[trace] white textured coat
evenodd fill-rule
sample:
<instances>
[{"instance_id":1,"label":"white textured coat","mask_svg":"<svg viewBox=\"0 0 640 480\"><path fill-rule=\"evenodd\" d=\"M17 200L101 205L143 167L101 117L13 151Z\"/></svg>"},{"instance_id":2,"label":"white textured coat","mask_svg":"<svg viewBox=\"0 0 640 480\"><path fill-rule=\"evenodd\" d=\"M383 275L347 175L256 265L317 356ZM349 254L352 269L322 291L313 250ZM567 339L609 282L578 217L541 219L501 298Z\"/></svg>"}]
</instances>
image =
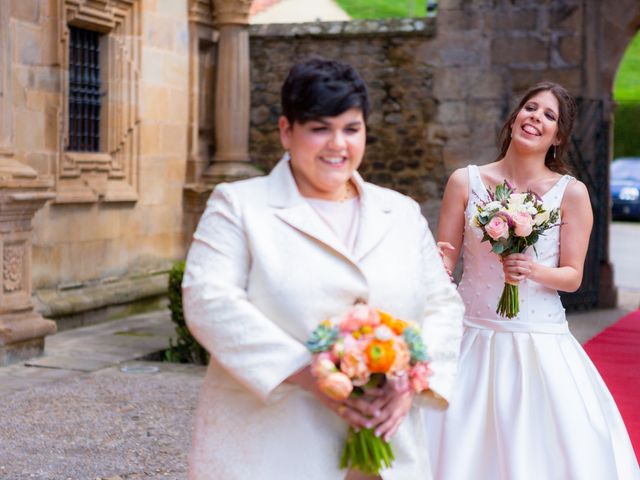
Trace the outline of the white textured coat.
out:
<instances>
[{"instance_id":1,"label":"white textured coat","mask_svg":"<svg viewBox=\"0 0 640 480\"><path fill-rule=\"evenodd\" d=\"M446 274L432 236L417 204L406 196L364 182L358 174L353 174L361 198L360 223L354 253L348 251L298 192L286 157L265 177L217 186L198 225L189 254L183 284L183 303L188 326L198 340L212 355L196 412L189 478L201 480L339 480L347 474L337 466L347 431L346 423L304 390L282 381L311 362L311 356L304 343L319 322L344 311L359 299L401 318L422 323L434 373L430 383L433 391L448 401L454 379L462 330L463 307L457 293ZM417 406L429 397L419 398L391 442L397 458L392 468L382 472L385 480L431 479L424 428Z\"/></svg>"}]
</instances>

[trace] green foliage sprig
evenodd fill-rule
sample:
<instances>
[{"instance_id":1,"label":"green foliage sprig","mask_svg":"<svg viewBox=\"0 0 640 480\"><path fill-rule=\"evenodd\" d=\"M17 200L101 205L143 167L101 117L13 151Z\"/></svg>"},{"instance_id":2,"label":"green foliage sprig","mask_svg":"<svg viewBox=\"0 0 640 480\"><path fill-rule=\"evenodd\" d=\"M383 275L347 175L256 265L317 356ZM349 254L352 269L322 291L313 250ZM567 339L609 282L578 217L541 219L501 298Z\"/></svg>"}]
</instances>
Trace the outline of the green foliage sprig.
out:
<instances>
[{"instance_id":1,"label":"green foliage sprig","mask_svg":"<svg viewBox=\"0 0 640 480\"><path fill-rule=\"evenodd\" d=\"M191 334L186 324L183 312L182 297L182 291L181 287L185 266L185 261L178 261L173 266L169 273L168 289L169 305L172 320L176 327L177 339L175 345L172 338L169 342L169 347L165 352L165 360L176 363L192 363L202 365L207 365L209 361L209 354L196 340Z\"/></svg>"}]
</instances>

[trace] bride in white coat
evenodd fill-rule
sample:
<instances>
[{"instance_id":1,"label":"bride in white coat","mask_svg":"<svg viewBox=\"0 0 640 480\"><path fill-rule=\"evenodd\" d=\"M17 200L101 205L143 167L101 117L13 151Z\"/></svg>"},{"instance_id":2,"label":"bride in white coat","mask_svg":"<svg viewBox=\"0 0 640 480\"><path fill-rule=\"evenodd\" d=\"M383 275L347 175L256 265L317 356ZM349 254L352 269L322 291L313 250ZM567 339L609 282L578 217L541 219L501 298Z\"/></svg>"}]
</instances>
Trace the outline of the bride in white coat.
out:
<instances>
[{"instance_id":1,"label":"bride in white coat","mask_svg":"<svg viewBox=\"0 0 640 480\"><path fill-rule=\"evenodd\" d=\"M372 428L390 441L397 457L392 467L382 472L383 479L411 480L431 477L424 429L416 404L446 407L455 375L462 328L463 306L444 269L431 234L416 202L398 193L364 182L356 171L364 155L368 106L366 87L354 69L342 63L317 59L294 65L282 89L282 116L279 122L282 144L288 152L268 176L217 186L200 221L189 252L183 284L184 309L189 329L212 355L196 414L189 470L189 479L327 480L368 478L339 468L339 458L349 425ZM319 392L309 370L311 356L304 343L321 320L340 314L359 300L421 325L432 360L431 390L419 396L387 390L376 400L335 402Z\"/></svg>"}]
</instances>

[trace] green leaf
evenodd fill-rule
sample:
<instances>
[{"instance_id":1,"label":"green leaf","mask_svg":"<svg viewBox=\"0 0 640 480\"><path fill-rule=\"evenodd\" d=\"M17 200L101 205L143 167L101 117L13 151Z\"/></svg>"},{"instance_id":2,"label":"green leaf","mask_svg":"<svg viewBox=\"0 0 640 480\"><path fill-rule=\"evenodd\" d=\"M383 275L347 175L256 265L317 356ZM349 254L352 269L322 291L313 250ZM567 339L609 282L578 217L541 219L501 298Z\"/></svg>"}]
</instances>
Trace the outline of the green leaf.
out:
<instances>
[{"instance_id":1,"label":"green leaf","mask_svg":"<svg viewBox=\"0 0 640 480\"><path fill-rule=\"evenodd\" d=\"M499 255L503 253L505 249L505 248L504 244L497 242L492 245L492 251L497 254Z\"/></svg>"}]
</instances>

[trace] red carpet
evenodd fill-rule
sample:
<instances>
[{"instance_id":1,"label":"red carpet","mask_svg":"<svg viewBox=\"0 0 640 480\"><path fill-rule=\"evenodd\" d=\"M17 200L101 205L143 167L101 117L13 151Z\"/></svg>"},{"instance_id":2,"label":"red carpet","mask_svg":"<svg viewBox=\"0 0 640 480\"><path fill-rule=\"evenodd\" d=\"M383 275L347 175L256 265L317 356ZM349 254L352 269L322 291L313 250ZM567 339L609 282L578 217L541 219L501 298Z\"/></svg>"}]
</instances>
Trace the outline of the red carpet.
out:
<instances>
[{"instance_id":1,"label":"red carpet","mask_svg":"<svg viewBox=\"0 0 640 480\"><path fill-rule=\"evenodd\" d=\"M620 411L630 436L637 457L640 458L640 309L630 313L583 345L587 353L596 366L612 394Z\"/></svg>"}]
</instances>

